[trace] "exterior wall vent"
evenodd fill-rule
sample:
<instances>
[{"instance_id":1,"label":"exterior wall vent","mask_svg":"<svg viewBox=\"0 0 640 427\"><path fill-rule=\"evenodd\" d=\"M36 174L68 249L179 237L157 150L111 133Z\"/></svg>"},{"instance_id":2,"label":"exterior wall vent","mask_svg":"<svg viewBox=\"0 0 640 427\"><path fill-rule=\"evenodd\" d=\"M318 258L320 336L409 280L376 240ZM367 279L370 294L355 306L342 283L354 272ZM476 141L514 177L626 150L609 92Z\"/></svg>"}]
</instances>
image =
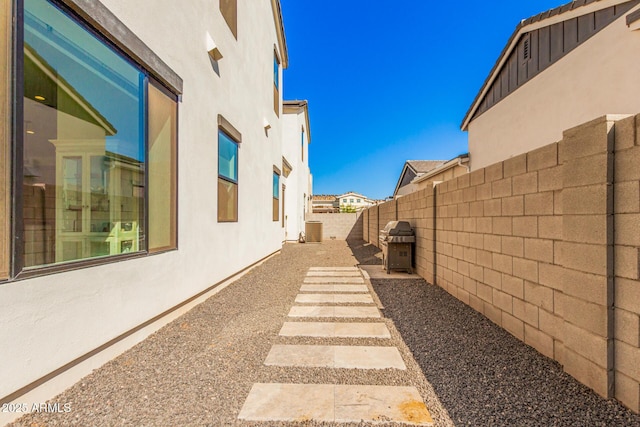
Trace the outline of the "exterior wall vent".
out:
<instances>
[{"instance_id":1,"label":"exterior wall vent","mask_svg":"<svg viewBox=\"0 0 640 427\"><path fill-rule=\"evenodd\" d=\"M531 45L531 40L529 35L527 35L524 40L523 47L523 62L525 62L531 59L531 48L530 43Z\"/></svg>"}]
</instances>

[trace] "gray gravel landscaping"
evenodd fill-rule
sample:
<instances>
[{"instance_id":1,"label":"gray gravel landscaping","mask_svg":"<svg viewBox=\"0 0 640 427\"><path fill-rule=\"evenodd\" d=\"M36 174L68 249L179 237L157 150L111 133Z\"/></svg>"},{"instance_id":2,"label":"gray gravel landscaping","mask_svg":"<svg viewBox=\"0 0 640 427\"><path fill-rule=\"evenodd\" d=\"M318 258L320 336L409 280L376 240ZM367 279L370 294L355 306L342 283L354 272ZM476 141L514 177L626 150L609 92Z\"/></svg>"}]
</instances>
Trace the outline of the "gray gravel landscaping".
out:
<instances>
[{"instance_id":1,"label":"gray gravel landscaping","mask_svg":"<svg viewBox=\"0 0 640 427\"><path fill-rule=\"evenodd\" d=\"M238 421L237 416L254 383L324 383L416 386L423 397L437 426L469 425L488 426L640 426L640 416L633 414L616 402L604 400L564 373L558 364L541 355L439 288L420 280L373 280L372 284L392 340L360 339L279 337L278 333L285 321L305 321L286 317L310 266L348 266L380 263L376 247L358 242L330 241L321 244L286 244L282 252L136 346L92 373L51 401L72 403L72 413L30 414L19 419L13 426L296 426L336 425L332 423L255 423ZM265 366L264 361L273 344L313 344L333 345L349 344L398 346L408 370L351 370ZM350 321L327 318L312 321Z\"/></svg>"},{"instance_id":2,"label":"gray gravel landscaping","mask_svg":"<svg viewBox=\"0 0 640 427\"><path fill-rule=\"evenodd\" d=\"M640 415L634 414L615 400L605 400L564 372L558 363L542 355L449 294L441 288L420 280L372 280L372 284L384 307L384 316L392 320L456 426L640 426Z\"/></svg>"},{"instance_id":3,"label":"gray gravel landscaping","mask_svg":"<svg viewBox=\"0 0 640 427\"><path fill-rule=\"evenodd\" d=\"M356 339L324 339L279 337L278 333L285 321L303 321L286 317L310 266L353 266L358 263L345 241L330 241L320 244L286 244L280 255L275 256L211 298L157 332L141 343L95 371L52 401L72 403L71 413L30 414L19 419L13 426L199 426L334 425L329 423L255 423L238 421L237 416L253 384L257 382L366 384L371 385L412 385L418 388L438 426L453 426L408 350L390 321L385 320L392 335L392 340ZM391 370L372 371L264 366L264 361L273 344L301 344L305 343L325 344L394 345L398 347L407 365L407 371ZM341 319L327 318L313 321L346 321Z\"/></svg>"}]
</instances>

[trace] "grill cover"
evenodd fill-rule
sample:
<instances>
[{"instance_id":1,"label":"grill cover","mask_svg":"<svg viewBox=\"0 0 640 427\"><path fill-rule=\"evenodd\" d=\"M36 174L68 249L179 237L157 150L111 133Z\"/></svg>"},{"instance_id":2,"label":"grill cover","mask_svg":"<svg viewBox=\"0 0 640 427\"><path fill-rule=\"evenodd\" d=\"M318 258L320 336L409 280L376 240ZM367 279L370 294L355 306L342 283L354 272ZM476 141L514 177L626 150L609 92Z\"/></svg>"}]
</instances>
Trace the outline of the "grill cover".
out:
<instances>
[{"instance_id":1,"label":"grill cover","mask_svg":"<svg viewBox=\"0 0 640 427\"><path fill-rule=\"evenodd\" d=\"M409 222L405 221L389 221L381 233L386 236L413 236L414 232Z\"/></svg>"}]
</instances>

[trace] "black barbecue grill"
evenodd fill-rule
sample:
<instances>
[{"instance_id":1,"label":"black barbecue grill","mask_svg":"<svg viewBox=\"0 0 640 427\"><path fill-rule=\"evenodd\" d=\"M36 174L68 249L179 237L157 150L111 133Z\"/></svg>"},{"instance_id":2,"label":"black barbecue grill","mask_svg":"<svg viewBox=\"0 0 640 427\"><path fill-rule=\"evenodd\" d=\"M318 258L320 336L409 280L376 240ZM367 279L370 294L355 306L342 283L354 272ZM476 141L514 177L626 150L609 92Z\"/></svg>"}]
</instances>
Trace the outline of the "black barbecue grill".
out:
<instances>
[{"instance_id":1,"label":"black barbecue grill","mask_svg":"<svg viewBox=\"0 0 640 427\"><path fill-rule=\"evenodd\" d=\"M380 233L379 238L383 256L383 267L389 275L392 269L399 270L405 270L412 275L413 271L412 258L413 245L415 241L415 233L408 221L390 221Z\"/></svg>"}]
</instances>

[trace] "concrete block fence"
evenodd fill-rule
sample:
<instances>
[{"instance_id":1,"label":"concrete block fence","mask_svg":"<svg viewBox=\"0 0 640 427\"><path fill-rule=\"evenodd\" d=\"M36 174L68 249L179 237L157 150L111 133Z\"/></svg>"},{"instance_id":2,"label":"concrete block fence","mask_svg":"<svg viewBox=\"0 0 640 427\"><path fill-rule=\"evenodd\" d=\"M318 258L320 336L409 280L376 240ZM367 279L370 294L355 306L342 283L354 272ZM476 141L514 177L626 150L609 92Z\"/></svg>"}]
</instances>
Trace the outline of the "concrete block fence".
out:
<instances>
[{"instance_id":1,"label":"concrete block fence","mask_svg":"<svg viewBox=\"0 0 640 427\"><path fill-rule=\"evenodd\" d=\"M435 188L420 191L366 210L362 216L364 239L377 246L379 230L390 220L408 220L416 231L416 270L426 280L443 288L543 354L560 362L566 371L604 397L614 397L636 412L640 411L640 116L605 116L566 131L561 141L439 184Z\"/></svg>"},{"instance_id":2,"label":"concrete block fence","mask_svg":"<svg viewBox=\"0 0 640 427\"><path fill-rule=\"evenodd\" d=\"M323 225L323 240L329 240L333 239L340 240L348 240L352 239L359 240L363 239L362 232L362 211L355 213L313 213L307 214L306 221L320 221Z\"/></svg>"}]
</instances>

